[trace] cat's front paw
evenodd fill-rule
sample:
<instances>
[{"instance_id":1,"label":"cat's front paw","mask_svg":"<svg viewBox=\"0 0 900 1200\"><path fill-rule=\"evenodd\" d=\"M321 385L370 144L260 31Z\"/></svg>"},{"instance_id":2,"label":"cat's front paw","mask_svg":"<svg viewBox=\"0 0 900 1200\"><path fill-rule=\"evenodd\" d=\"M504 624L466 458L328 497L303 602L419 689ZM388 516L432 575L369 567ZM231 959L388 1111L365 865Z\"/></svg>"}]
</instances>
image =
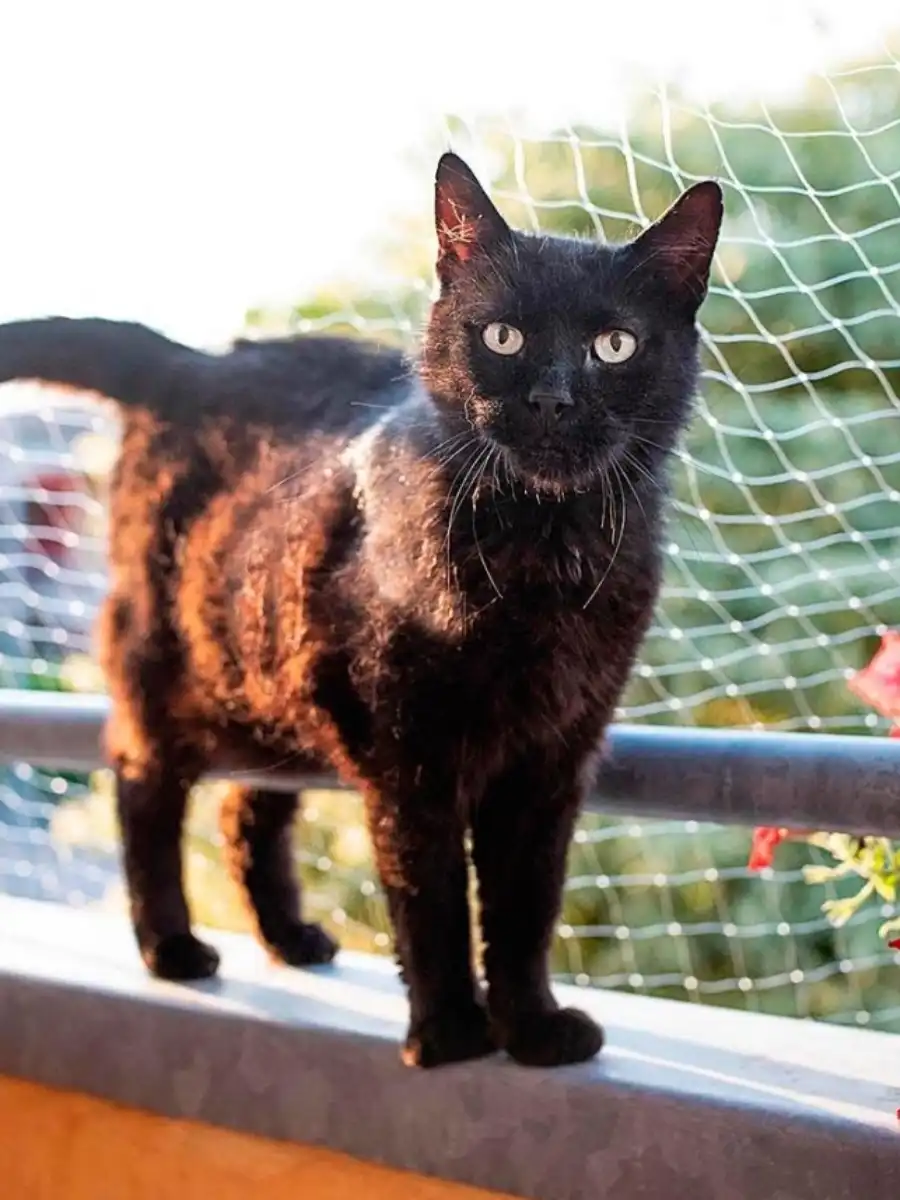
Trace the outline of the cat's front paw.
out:
<instances>
[{"instance_id":1,"label":"cat's front paw","mask_svg":"<svg viewBox=\"0 0 900 1200\"><path fill-rule=\"evenodd\" d=\"M142 948L142 958L152 974L159 978L177 981L199 980L214 976L218 969L220 958L216 950L191 934L187 933L172 935L162 939L153 946Z\"/></svg>"},{"instance_id":2,"label":"cat's front paw","mask_svg":"<svg viewBox=\"0 0 900 1200\"><path fill-rule=\"evenodd\" d=\"M497 1048L490 1031L487 1016L482 1006L473 1005L471 1009L450 1012L437 1018L431 1018L411 1025L401 1055L404 1065L427 1068L485 1057L495 1052Z\"/></svg>"},{"instance_id":3,"label":"cat's front paw","mask_svg":"<svg viewBox=\"0 0 900 1200\"><path fill-rule=\"evenodd\" d=\"M299 967L328 964L334 959L339 949L338 943L333 939L318 924L297 922L279 932L278 936L268 940L268 946L274 957L290 966Z\"/></svg>"},{"instance_id":4,"label":"cat's front paw","mask_svg":"<svg viewBox=\"0 0 900 1200\"><path fill-rule=\"evenodd\" d=\"M604 1030L586 1014L579 1010L567 1008L520 1014L500 1031L498 1039L503 1049L518 1063L529 1066L553 1067L584 1062L594 1057L604 1045Z\"/></svg>"}]
</instances>

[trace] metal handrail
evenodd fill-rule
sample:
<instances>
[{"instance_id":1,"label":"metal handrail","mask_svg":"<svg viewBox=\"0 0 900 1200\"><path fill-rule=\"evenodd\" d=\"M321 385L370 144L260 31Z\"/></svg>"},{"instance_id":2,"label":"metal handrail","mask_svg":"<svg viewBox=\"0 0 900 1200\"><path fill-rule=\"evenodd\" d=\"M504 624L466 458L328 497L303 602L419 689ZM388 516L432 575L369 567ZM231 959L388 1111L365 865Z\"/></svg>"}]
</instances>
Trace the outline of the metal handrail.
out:
<instances>
[{"instance_id":1,"label":"metal handrail","mask_svg":"<svg viewBox=\"0 0 900 1200\"><path fill-rule=\"evenodd\" d=\"M888 738L616 724L610 732L610 750L587 804L593 811L739 825L787 825L794 828L869 833L900 837L900 743ZM0 762L23 762L50 768L88 771L103 765L100 739L109 704L103 695L0 690ZM336 778L279 772L230 772L227 777L276 790L292 791L323 784L342 786Z\"/></svg>"}]
</instances>

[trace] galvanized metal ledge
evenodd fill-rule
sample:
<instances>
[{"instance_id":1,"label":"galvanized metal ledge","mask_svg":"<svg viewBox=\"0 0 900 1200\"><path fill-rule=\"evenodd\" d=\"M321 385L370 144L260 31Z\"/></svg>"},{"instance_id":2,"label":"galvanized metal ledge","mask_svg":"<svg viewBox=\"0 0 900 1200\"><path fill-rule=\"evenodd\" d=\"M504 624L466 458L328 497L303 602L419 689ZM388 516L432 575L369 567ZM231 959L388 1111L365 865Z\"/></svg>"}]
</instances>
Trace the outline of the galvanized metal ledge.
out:
<instances>
[{"instance_id":1,"label":"galvanized metal ledge","mask_svg":"<svg viewBox=\"0 0 900 1200\"><path fill-rule=\"evenodd\" d=\"M588 805L595 811L650 817L682 818L722 824L773 825L900 837L900 742L888 738L685 728L681 727L616 725L611 731L609 756L601 771ZM101 765L100 737L108 706L105 696L0 690L0 762L26 762L58 769L89 770ZM282 772L261 774L241 773L241 780L283 790L298 790L322 781Z\"/></svg>"}]
</instances>

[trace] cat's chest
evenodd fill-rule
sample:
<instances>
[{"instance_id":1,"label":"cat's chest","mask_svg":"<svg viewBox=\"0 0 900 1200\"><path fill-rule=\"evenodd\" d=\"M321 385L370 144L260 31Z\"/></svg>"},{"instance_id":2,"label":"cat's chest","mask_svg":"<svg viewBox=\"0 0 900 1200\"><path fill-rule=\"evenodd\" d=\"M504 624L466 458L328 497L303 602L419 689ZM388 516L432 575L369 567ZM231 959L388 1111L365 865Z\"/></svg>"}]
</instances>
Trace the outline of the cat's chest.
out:
<instances>
[{"instance_id":1,"label":"cat's chest","mask_svg":"<svg viewBox=\"0 0 900 1200\"><path fill-rule=\"evenodd\" d=\"M457 565L452 586L444 569L432 571L412 606L401 612L385 602L383 630L398 621L387 638L386 675L404 682L426 707L439 707L447 721L493 739L514 737L519 730L526 739L561 736L581 722L605 724L617 701L650 618L658 589L659 569L656 547L648 538L630 536L608 552L601 539L549 537L528 543L519 538L501 546L485 544Z\"/></svg>"},{"instance_id":2,"label":"cat's chest","mask_svg":"<svg viewBox=\"0 0 900 1200\"><path fill-rule=\"evenodd\" d=\"M576 729L600 737L627 677L643 624L630 618L622 625L604 608L605 621L577 609L506 613L498 600L489 619L481 618L466 637L451 642L428 638L418 629L399 636L407 645L400 671L397 659L385 664L386 676L397 689L406 712L434 714L452 739L497 760L513 757L538 745L564 745Z\"/></svg>"},{"instance_id":3,"label":"cat's chest","mask_svg":"<svg viewBox=\"0 0 900 1200\"><path fill-rule=\"evenodd\" d=\"M548 608L504 619L498 610L496 621L465 644L462 650L463 672L480 678L484 696L495 703L514 703L520 713L545 709L561 715L565 710L579 708L593 695L601 676L614 654L618 631L600 621L592 621L578 608Z\"/></svg>"}]
</instances>

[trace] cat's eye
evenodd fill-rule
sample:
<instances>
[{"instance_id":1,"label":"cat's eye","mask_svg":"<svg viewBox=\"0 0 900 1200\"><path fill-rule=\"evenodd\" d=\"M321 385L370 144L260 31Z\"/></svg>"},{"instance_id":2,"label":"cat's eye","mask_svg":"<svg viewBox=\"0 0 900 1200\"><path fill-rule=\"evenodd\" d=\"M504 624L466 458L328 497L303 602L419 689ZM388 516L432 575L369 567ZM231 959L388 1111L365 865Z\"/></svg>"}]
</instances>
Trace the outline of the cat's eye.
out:
<instances>
[{"instance_id":1,"label":"cat's eye","mask_svg":"<svg viewBox=\"0 0 900 1200\"><path fill-rule=\"evenodd\" d=\"M630 333L624 330L613 329L602 332L594 339L593 346L594 353L599 360L605 363L614 364L623 363L633 356L637 348L637 339Z\"/></svg>"},{"instance_id":2,"label":"cat's eye","mask_svg":"<svg viewBox=\"0 0 900 1200\"><path fill-rule=\"evenodd\" d=\"M522 347L524 343L524 335L515 327L503 322L492 322L485 327L482 332L482 338L486 346L495 353L508 356L515 355Z\"/></svg>"}]
</instances>

